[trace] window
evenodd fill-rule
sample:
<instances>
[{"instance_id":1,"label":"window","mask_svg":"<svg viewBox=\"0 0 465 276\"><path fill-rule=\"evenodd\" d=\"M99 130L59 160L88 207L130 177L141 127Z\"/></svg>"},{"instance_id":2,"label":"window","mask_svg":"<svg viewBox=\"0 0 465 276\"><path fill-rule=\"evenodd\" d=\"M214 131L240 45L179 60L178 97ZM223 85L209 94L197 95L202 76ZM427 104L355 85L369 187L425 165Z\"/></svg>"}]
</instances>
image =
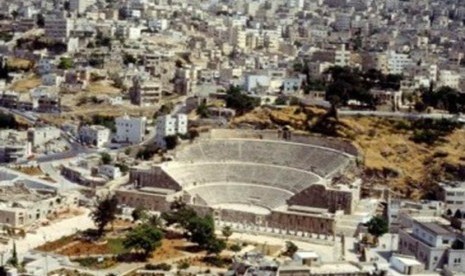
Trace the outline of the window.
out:
<instances>
[{"instance_id":1,"label":"window","mask_svg":"<svg viewBox=\"0 0 465 276\"><path fill-rule=\"evenodd\" d=\"M443 244L448 244L449 242L449 240L447 239L443 239Z\"/></svg>"}]
</instances>

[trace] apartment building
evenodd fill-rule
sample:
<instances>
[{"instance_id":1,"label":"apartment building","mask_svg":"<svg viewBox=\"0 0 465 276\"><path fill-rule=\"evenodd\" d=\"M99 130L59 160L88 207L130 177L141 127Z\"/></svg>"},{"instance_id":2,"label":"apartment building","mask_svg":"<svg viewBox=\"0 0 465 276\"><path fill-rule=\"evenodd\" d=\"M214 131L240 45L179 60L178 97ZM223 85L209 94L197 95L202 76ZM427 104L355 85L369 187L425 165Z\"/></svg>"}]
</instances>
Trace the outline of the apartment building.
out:
<instances>
[{"instance_id":1,"label":"apartment building","mask_svg":"<svg viewBox=\"0 0 465 276\"><path fill-rule=\"evenodd\" d=\"M390 74L402 74L405 67L408 65L412 64L412 60L409 56L408 54L393 52L395 51L389 51L387 57L387 64L388 70Z\"/></svg>"},{"instance_id":2,"label":"apartment building","mask_svg":"<svg viewBox=\"0 0 465 276\"><path fill-rule=\"evenodd\" d=\"M89 126L84 126L79 129L79 137L82 143L89 144L90 144L99 148L102 147L109 142L111 133L110 129L104 127L99 125L93 125Z\"/></svg>"},{"instance_id":3,"label":"apartment building","mask_svg":"<svg viewBox=\"0 0 465 276\"><path fill-rule=\"evenodd\" d=\"M439 199L445 202L445 210L449 210L446 212L454 214L458 210L464 213L465 211L465 182L451 182L449 183L440 183L440 188Z\"/></svg>"},{"instance_id":4,"label":"apartment building","mask_svg":"<svg viewBox=\"0 0 465 276\"><path fill-rule=\"evenodd\" d=\"M116 132L115 141L122 143L129 143L136 144L142 142L145 136L146 126L146 117L129 117L128 115L124 115L115 119L116 125Z\"/></svg>"},{"instance_id":5,"label":"apartment building","mask_svg":"<svg viewBox=\"0 0 465 276\"><path fill-rule=\"evenodd\" d=\"M69 3L69 9L71 12L75 12L79 14L81 14L85 12L88 7L92 5L95 1L93 0L70 0Z\"/></svg>"},{"instance_id":6,"label":"apartment building","mask_svg":"<svg viewBox=\"0 0 465 276\"><path fill-rule=\"evenodd\" d=\"M130 90L130 99L132 104L141 106L146 105L150 105L159 103L162 98L163 93L162 92L162 84L159 82L146 79L145 78L135 77L133 80L133 85Z\"/></svg>"},{"instance_id":7,"label":"apartment building","mask_svg":"<svg viewBox=\"0 0 465 276\"><path fill-rule=\"evenodd\" d=\"M57 139L60 137L61 133L60 129L53 127L44 127L40 128L32 128L28 129L28 141L31 143L32 147L35 147L43 145L50 141Z\"/></svg>"},{"instance_id":8,"label":"apartment building","mask_svg":"<svg viewBox=\"0 0 465 276\"><path fill-rule=\"evenodd\" d=\"M156 126L156 133L155 140L157 145L162 148L166 147L165 137L175 135L181 134L182 135L187 134L188 130L188 119L186 114L179 114L175 115L168 115L162 116L157 119Z\"/></svg>"},{"instance_id":9,"label":"apartment building","mask_svg":"<svg viewBox=\"0 0 465 276\"><path fill-rule=\"evenodd\" d=\"M64 42L65 41L70 37L70 34L73 27L73 22L71 19L58 17L46 17L44 22L45 36L51 39Z\"/></svg>"},{"instance_id":10,"label":"apartment building","mask_svg":"<svg viewBox=\"0 0 465 276\"><path fill-rule=\"evenodd\" d=\"M45 220L53 218L60 213L65 212L72 208L78 207L78 193L57 193L51 189L41 188L32 188L26 184L19 181L13 183L5 183L0 186L1 193L0 214L0 226L12 227L17 229L26 227ZM33 184L37 186L38 184Z\"/></svg>"},{"instance_id":11,"label":"apartment building","mask_svg":"<svg viewBox=\"0 0 465 276\"><path fill-rule=\"evenodd\" d=\"M441 225L435 222L427 222L413 221L412 228L399 229L399 253L413 256L425 265L426 270L432 271L439 269L447 268L453 271L465 272L465 237L461 234L457 233L451 228L447 226Z\"/></svg>"},{"instance_id":12,"label":"apartment building","mask_svg":"<svg viewBox=\"0 0 465 276\"><path fill-rule=\"evenodd\" d=\"M340 49L335 51L335 59L334 64L337 66L345 67L350 65L351 53L350 51L346 50L346 48L345 44L342 44Z\"/></svg>"}]
</instances>

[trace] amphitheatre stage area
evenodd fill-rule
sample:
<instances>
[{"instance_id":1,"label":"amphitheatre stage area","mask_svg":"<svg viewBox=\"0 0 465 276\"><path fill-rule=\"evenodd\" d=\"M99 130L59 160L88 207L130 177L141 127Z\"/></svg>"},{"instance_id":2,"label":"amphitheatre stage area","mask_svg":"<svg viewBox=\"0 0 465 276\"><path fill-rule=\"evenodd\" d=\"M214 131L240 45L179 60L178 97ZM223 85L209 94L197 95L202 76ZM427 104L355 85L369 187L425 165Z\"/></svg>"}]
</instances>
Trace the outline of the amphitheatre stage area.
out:
<instances>
[{"instance_id":1,"label":"amphitheatre stage area","mask_svg":"<svg viewBox=\"0 0 465 276\"><path fill-rule=\"evenodd\" d=\"M353 234L359 222L369 215L365 211L376 208L367 207L367 202L360 199L361 180L357 176L357 149L347 141L298 134L287 131L267 130L268 131L248 130L215 129L202 134L196 140L181 145L171 153L171 160L149 168L132 169L129 183L117 191L117 195L122 203L134 207L142 205L156 211L166 211L172 201L181 200L191 206L199 212L212 214L217 223L229 224L233 227L268 232L318 233L328 235Z\"/></svg>"}]
</instances>

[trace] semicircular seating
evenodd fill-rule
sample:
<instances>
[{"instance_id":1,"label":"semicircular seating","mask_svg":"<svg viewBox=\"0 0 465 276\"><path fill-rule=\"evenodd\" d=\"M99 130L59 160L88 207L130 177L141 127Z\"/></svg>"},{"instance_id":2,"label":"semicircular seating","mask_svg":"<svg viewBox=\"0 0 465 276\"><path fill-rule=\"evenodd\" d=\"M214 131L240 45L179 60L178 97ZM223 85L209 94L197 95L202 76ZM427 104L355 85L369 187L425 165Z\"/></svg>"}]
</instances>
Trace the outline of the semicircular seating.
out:
<instances>
[{"instance_id":1,"label":"semicircular seating","mask_svg":"<svg viewBox=\"0 0 465 276\"><path fill-rule=\"evenodd\" d=\"M227 183L229 184L213 184L198 186L188 190L191 195L197 195L200 197L210 206L221 204L242 204L259 206L270 209L274 209L286 204L286 200L292 196L292 193L285 191L257 185L250 185Z\"/></svg>"},{"instance_id":2,"label":"semicircular seating","mask_svg":"<svg viewBox=\"0 0 465 276\"><path fill-rule=\"evenodd\" d=\"M184 188L218 182L227 182L257 184L277 188L297 193L321 179L316 175L310 172L284 167L259 164L235 163L224 162L226 163L196 163L186 164L182 163L176 164L173 163L163 169Z\"/></svg>"},{"instance_id":3,"label":"semicircular seating","mask_svg":"<svg viewBox=\"0 0 465 276\"><path fill-rule=\"evenodd\" d=\"M346 166L349 162L350 158L347 154L333 149L310 145L277 141L259 140L229 139L219 140L204 140L187 146L182 150L177 153L176 160L183 162L226 162L231 161L252 163L276 165L299 169L313 172L323 177L325 177L342 167Z\"/></svg>"}]
</instances>

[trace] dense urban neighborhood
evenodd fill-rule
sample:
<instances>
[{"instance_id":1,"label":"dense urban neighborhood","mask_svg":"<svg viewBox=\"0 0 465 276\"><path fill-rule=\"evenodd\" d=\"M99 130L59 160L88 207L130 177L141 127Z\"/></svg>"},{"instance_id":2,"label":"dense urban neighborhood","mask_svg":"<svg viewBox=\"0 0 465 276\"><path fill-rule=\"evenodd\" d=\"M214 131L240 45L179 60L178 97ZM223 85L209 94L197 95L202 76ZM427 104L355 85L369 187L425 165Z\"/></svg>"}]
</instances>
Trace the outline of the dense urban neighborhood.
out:
<instances>
[{"instance_id":1,"label":"dense urban neighborhood","mask_svg":"<svg viewBox=\"0 0 465 276\"><path fill-rule=\"evenodd\" d=\"M465 275L465 1L458 0L4 0L0 2L0 275L60 276L161 275L334 276Z\"/></svg>"}]
</instances>

